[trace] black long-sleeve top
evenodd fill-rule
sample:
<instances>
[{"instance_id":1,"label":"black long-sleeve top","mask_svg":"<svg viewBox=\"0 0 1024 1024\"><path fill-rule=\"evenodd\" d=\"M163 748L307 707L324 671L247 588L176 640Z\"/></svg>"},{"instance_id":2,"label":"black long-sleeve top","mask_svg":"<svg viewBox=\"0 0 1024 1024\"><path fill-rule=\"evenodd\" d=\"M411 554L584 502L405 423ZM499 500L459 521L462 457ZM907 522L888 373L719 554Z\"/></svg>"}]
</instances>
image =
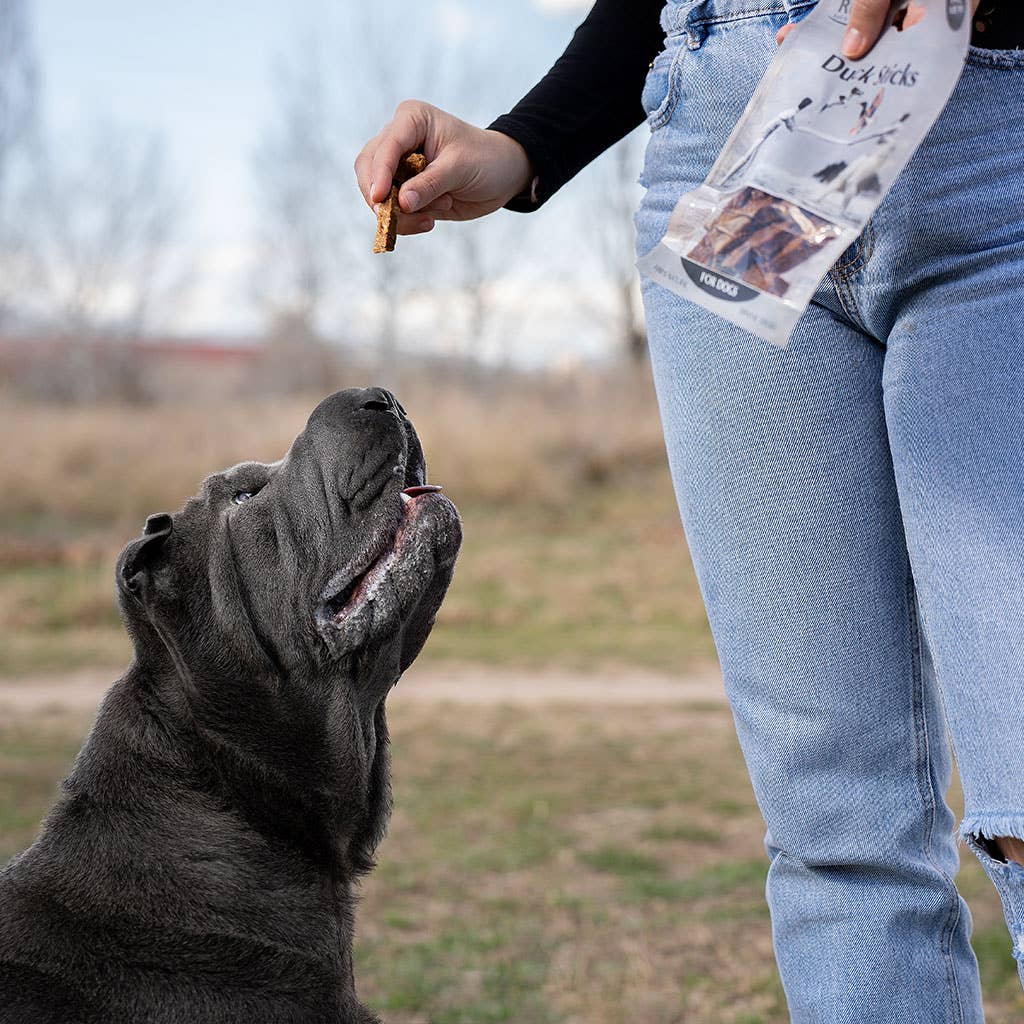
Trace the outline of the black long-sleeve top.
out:
<instances>
[{"instance_id":1,"label":"black long-sleeve top","mask_svg":"<svg viewBox=\"0 0 1024 1024\"><path fill-rule=\"evenodd\" d=\"M599 0L575 33L569 46L545 77L511 111L488 126L516 140L527 151L537 177L536 202L528 194L510 201L508 208L524 212L537 208L590 162L644 121L641 95L648 68L662 47L664 38L659 19L665 0Z\"/></svg>"},{"instance_id":2,"label":"black long-sleeve top","mask_svg":"<svg viewBox=\"0 0 1024 1024\"><path fill-rule=\"evenodd\" d=\"M496 119L489 127L515 139L527 151L536 176L534 189L514 198L506 207L523 213L536 209L591 161L643 122L644 114L640 100L647 71L664 43L659 17L665 0L599 0L551 70L509 113ZM1024 48L1024 7L1015 0L983 0L974 21L974 45L999 49Z\"/></svg>"}]
</instances>

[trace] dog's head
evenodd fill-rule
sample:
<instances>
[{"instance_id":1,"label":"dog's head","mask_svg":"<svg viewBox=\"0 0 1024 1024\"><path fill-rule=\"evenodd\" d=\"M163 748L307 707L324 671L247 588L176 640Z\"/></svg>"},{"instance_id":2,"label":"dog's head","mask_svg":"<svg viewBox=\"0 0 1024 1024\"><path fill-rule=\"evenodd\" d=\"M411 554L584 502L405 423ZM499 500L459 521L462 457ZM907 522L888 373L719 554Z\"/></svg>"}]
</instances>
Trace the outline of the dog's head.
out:
<instances>
[{"instance_id":1,"label":"dog's head","mask_svg":"<svg viewBox=\"0 0 1024 1024\"><path fill-rule=\"evenodd\" d=\"M136 646L136 661L150 672L203 729L260 754L296 765L307 755L333 761L349 755L338 732L353 733L362 747L358 759L363 775L374 760L374 720L385 694L421 650L450 581L461 537L459 516L450 501L426 483L426 465L416 432L396 398L382 389L351 389L330 396L316 408L284 459L272 464L244 463L211 476L177 514L150 516L143 534L124 549L116 566L122 613Z\"/></svg>"},{"instance_id":2,"label":"dog's head","mask_svg":"<svg viewBox=\"0 0 1024 1024\"><path fill-rule=\"evenodd\" d=\"M284 679L298 674L366 683L366 660L392 684L420 652L450 580L461 537L459 517L452 503L426 481L426 465L417 435L399 402L383 389L350 389L326 398L313 412L285 458L274 464L244 463L206 478L198 494L177 513L150 516L142 536L123 549L117 569L122 609L131 632L146 641L154 635L174 657L177 667L196 679L272 674Z\"/></svg>"}]
</instances>

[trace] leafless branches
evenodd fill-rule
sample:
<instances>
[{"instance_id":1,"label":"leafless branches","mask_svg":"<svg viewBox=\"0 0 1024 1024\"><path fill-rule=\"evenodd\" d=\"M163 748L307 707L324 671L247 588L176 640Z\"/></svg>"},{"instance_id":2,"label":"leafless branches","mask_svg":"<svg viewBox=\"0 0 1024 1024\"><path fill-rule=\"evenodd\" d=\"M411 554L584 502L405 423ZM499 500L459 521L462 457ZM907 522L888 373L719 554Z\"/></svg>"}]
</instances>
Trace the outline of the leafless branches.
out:
<instances>
[{"instance_id":1,"label":"leafless branches","mask_svg":"<svg viewBox=\"0 0 1024 1024\"><path fill-rule=\"evenodd\" d=\"M388 256L371 256L374 221L354 183L350 166L361 145L385 124L402 98L427 95L441 82L470 98L478 91L473 79L486 79L479 66L442 39L431 38L431 25L404 25L403 37L429 42L395 53L368 8L363 16L347 11L343 33L326 24L300 38L275 75L277 104L254 164L262 204L261 255L254 290L269 319L279 318L283 309L326 332L373 338L379 381L397 385L402 340L428 332L444 338L437 347L454 355L477 354L495 309L495 287L513 246L494 244L503 233L492 224L439 225L431 239L411 239ZM333 56L330 65L322 58L325 49Z\"/></svg>"},{"instance_id":2,"label":"leafless branches","mask_svg":"<svg viewBox=\"0 0 1024 1024\"><path fill-rule=\"evenodd\" d=\"M288 60L281 59L275 78L278 105L264 139L254 157L254 171L263 214L259 237L260 261L254 286L256 300L270 321L286 317L313 327L322 316L325 299L341 267L344 218L340 214L343 198L341 189L342 177L337 141L332 136L333 110L316 40L305 39Z\"/></svg>"},{"instance_id":3,"label":"leafless branches","mask_svg":"<svg viewBox=\"0 0 1024 1024\"><path fill-rule=\"evenodd\" d=\"M38 111L38 69L32 43L26 0L0 0L0 202L7 195L16 162L30 146L36 134Z\"/></svg>"},{"instance_id":4,"label":"leafless branches","mask_svg":"<svg viewBox=\"0 0 1024 1024\"><path fill-rule=\"evenodd\" d=\"M39 238L43 276L44 303L56 327L63 332L80 336L117 333L138 336L145 331L151 313L175 296L183 283L169 266L169 251L180 209L167 178L162 146L155 138L136 141L115 127L97 127L80 152L49 159L40 183L44 199Z\"/></svg>"},{"instance_id":5,"label":"leafless branches","mask_svg":"<svg viewBox=\"0 0 1024 1024\"><path fill-rule=\"evenodd\" d=\"M587 207L584 212L583 236L591 247L597 266L597 274L609 298L613 338L620 352L636 363L643 363L647 355L647 343L642 302L635 264L635 232L633 215L640 196L636 181L642 155L639 138L631 136L614 147L604 158L598 169L598 200L596 209ZM608 316L607 307L602 303L600 316Z\"/></svg>"},{"instance_id":6,"label":"leafless branches","mask_svg":"<svg viewBox=\"0 0 1024 1024\"><path fill-rule=\"evenodd\" d=\"M26 0L0 0L0 327L11 316L17 295L26 287L32 273L34 262L31 246L31 231L26 216L33 164L37 155L38 137L38 68L32 42L28 8Z\"/></svg>"},{"instance_id":7,"label":"leafless branches","mask_svg":"<svg viewBox=\"0 0 1024 1024\"><path fill-rule=\"evenodd\" d=\"M162 147L156 139L140 139L108 124L60 146L48 137L39 113L40 75L32 41L27 0L0 0L0 327L17 315L42 333L58 332L78 336L142 332L155 310L178 295L184 279L171 277L169 255L179 214L178 204L169 185Z\"/></svg>"}]
</instances>

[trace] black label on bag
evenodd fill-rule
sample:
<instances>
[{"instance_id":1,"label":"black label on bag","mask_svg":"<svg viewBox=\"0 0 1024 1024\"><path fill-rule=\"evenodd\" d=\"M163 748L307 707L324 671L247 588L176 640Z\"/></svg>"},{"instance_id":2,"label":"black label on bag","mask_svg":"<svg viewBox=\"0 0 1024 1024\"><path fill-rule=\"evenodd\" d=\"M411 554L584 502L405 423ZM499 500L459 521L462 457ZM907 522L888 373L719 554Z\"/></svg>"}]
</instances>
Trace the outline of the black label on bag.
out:
<instances>
[{"instance_id":1,"label":"black label on bag","mask_svg":"<svg viewBox=\"0 0 1024 1024\"><path fill-rule=\"evenodd\" d=\"M744 302L756 298L760 293L756 290L739 282L710 270L683 257L680 257L683 268L691 281L703 291L720 299L732 302Z\"/></svg>"},{"instance_id":2,"label":"black label on bag","mask_svg":"<svg viewBox=\"0 0 1024 1024\"><path fill-rule=\"evenodd\" d=\"M966 0L947 0L947 17L950 27L955 31L959 30L962 25L966 15L967 5Z\"/></svg>"}]
</instances>

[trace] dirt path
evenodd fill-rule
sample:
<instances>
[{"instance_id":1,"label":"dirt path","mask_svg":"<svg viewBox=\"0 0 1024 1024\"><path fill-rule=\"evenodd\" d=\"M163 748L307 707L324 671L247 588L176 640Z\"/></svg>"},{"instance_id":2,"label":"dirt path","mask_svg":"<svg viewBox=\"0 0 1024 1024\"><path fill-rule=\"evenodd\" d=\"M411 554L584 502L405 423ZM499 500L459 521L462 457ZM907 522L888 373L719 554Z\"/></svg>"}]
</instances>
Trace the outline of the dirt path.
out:
<instances>
[{"instance_id":1,"label":"dirt path","mask_svg":"<svg viewBox=\"0 0 1024 1024\"><path fill-rule=\"evenodd\" d=\"M694 701L725 701L720 676L713 668L688 676L674 677L635 669L607 670L585 673L549 670L538 671L502 669L485 666L428 666L412 668L403 678L389 700L393 704L413 702L450 702L478 705L514 704L527 705L558 703L635 704L670 704ZM0 718L49 710L91 715L102 696L117 676L116 671L84 671L62 675L0 680Z\"/></svg>"}]
</instances>

